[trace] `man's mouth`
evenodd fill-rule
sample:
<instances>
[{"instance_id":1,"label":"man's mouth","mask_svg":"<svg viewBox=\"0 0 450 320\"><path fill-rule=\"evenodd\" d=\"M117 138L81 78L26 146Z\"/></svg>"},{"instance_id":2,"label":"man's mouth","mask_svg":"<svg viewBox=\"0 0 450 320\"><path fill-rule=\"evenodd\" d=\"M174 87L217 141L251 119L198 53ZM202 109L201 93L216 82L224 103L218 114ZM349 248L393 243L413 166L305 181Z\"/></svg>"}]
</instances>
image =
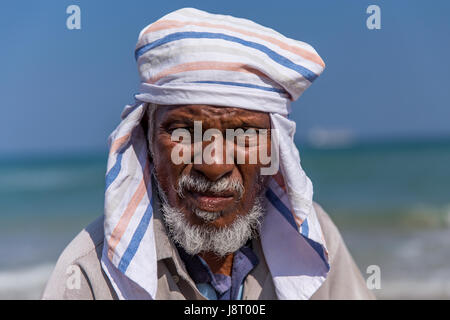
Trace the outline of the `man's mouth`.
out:
<instances>
[{"instance_id":1,"label":"man's mouth","mask_svg":"<svg viewBox=\"0 0 450 320\"><path fill-rule=\"evenodd\" d=\"M195 206L199 209L205 211L215 212L224 211L232 205L236 197L235 193L228 191L218 193L206 192L188 191L187 193L189 197L193 200Z\"/></svg>"}]
</instances>

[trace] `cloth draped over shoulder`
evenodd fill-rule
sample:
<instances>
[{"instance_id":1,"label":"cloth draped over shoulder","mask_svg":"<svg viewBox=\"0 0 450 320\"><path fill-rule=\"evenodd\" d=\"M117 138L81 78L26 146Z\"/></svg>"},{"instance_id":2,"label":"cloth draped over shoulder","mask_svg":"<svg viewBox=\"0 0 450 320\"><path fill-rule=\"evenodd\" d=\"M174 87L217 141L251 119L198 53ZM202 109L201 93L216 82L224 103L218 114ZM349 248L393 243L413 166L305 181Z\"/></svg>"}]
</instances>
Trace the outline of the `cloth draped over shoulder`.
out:
<instances>
[{"instance_id":1,"label":"cloth draped over shoulder","mask_svg":"<svg viewBox=\"0 0 450 320\"><path fill-rule=\"evenodd\" d=\"M324 62L311 46L303 42L288 38L275 31L248 20L225 15L213 14L191 8L185 8L170 13L146 27L140 32L135 52L141 83L139 93L135 95L135 103L125 107L121 122L108 139L110 148L106 175L104 219L105 240L101 263L119 298L155 298L157 287L157 269L152 206L153 198L151 180L152 165L145 132L141 124L142 117L151 105L203 104L217 106L236 107L270 113L271 128L278 133L278 172L270 178L265 195L266 214L260 234L263 251L279 299L309 299L324 282L330 269L326 245L313 204L313 185L301 167L300 156L294 141L295 123L288 118L292 101L296 100L324 70ZM130 290L137 285L141 290Z\"/></svg>"}]
</instances>

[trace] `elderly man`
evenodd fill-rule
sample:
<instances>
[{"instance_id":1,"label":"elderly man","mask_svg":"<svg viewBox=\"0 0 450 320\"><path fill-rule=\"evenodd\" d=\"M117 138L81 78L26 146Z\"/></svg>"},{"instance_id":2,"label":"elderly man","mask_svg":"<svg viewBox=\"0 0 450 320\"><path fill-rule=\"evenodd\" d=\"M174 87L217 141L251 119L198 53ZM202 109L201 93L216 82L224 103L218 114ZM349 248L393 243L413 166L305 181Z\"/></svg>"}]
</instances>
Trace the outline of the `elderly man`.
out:
<instances>
[{"instance_id":1,"label":"elderly man","mask_svg":"<svg viewBox=\"0 0 450 320\"><path fill-rule=\"evenodd\" d=\"M134 104L126 107L122 115L122 122L111 135L106 183L104 215L81 232L62 253L43 295L44 299L214 299L222 300L253 299L362 299L372 298L337 229L322 208L312 201L312 184L301 167L299 154L294 144L295 123L288 119L291 101L295 101L323 70L324 63L313 48L305 43L291 39L251 21L188 8L175 11L148 26L140 33L135 53L142 83Z\"/></svg>"}]
</instances>

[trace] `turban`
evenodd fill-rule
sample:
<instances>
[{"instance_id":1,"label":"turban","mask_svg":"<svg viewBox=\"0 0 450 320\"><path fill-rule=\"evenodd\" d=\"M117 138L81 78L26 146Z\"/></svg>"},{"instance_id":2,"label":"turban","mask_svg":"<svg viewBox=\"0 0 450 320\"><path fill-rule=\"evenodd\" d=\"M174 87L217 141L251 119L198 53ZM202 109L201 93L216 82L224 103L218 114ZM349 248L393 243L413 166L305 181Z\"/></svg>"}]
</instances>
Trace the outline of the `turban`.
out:
<instances>
[{"instance_id":1,"label":"turban","mask_svg":"<svg viewBox=\"0 0 450 320\"><path fill-rule=\"evenodd\" d=\"M152 208L153 198L150 174L153 168L144 131L141 125L141 120L149 105L175 105L198 104L234 107L270 113L271 127L279 132L279 172L269 178L264 200L266 211L260 234L263 251L279 299L309 299L324 281L330 268L326 246L313 204L313 192L312 183L301 167L299 153L294 143L295 123L288 118L291 101L295 101L323 71L324 63L315 50L306 43L288 38L275 31L248 20L224 15L212 14L192 8L185 8L172 12L146 27L140 32L135 52L141 83L139 93L135 95L135 103L127 106L122 114L122 121L109 138L110 151L107 165L104 220L105 238L102 259L102 266L120 298L131 298L128 288L138 285L145 297L155 298L157 287L156 252Z\"/></svg>"}]
</instances>

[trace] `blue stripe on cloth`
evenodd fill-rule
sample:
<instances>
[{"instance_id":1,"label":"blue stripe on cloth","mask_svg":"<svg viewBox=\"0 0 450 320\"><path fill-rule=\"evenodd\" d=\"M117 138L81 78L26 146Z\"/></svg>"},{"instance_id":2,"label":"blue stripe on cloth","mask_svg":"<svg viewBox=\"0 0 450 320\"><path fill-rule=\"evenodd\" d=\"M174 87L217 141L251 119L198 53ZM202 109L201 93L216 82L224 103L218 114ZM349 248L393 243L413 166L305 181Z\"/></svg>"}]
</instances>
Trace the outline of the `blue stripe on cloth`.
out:
<instances>
[{"instance_id":1,"label":"blue stripe on cloth","mask_svg":"<svg viewBox=\"0 0 450 320\"><path fill-rule=\"evenodd\" d=\"M305 219L302 224L301 227L301 231L302 235L303 235L307 237L308 237L309 233L309 228L307 219Z\"/></svg>"},{"instance_id":2,"label":"blue stripe on cloth","mask_svg":"<svg viewBox=\"0 0 450 320\"><path fill-rule=\"evenodd\" d=\"M288 221L297 231L298 229L293 216L288 208L284 204L269 187L266 192L266 196L271 203ZM305 230L302 229L302 233L301 234L308 243L318 254L324 262L329 270L329 265L325 257L324 248L320 243L316 242L308 237L309 231L309 227L306 218L302 226Z\"/></svg>"},{"instance_id":3,"label":"blue stripe on cloth","mask_svg":"<svg viewBox=\"0 0 450 320\"><path fill-rule=\"evenodd\" d=\"M268 91L279 92L277 93L287 94L286 90L274 88L261 86L257 85L242 83L223 81L195 81L192 83L198 83L215 84L219 84L236 86L240 86L245 87L258 89Z\"/></svg>"},{"instance_id":4,"label":"blue stripe on cloth","mask_svg":"<svg viewBox=\"0 0 450 320\"><path fill-rule=\"evenodd\" d=\"M242 283L239 288L238 297L237 295L237 300L242 300L243 292L243 287L244 283Z\"/></svg>"},{"instance_id":5,"label":"blue stripe on cloth","mask_svg":"<svg viewBox=\"0 0 450 320\"><path fill-rule=\"evenodd\" d=\"M218 300L217 294L214 288L208 283L197 283L196 286L199 291L203 296L209 300Z\"/></svg>"},{"instance_id":6,"label":"blue stripe on cloth","mask_svg":"<svg viewBox=\"0 0 450 320\"><path fill-rule=\"evenodd\" d=\"M293 227L294 229L298 231L298 228L291 212L269 187L268 188L265 195L270 202L286 219Z\"/></svg>"},{"instance_id":7,"label":"blue stripe on cloth","mask_svg":"<svg viewBox=\"0 0 450 320\"><path fill-rule=\"evenodd\" d=\"M324 247L319 243L309 238L304 236L304 238L308 243L318 254L324 262L326 264L328 271L330 267L325 256L325 254Z\"/></svg>"},{"instance_id":8,"label":"blue stripe on cloth","mask_svg":"<svg viewBox=\"0 0 450 320\"><path fill-rule=\"evenodd\" d=\"M147 229L151 219L153 211L152 204L153 206L153 197L150 203L147 208L137 228L134 233L132 238L128 246L119 263L118 268L122 273L125 273L130 263L137 251L141 241Z\"/></svg>"},{"instance_id":9,"label":"blue stripe on cloth","mask_svg":"<svg viewBox=\"0 0 450 320\"><path fill-rule=\"evenodd\" d=\"M267 47L258 43L250 41L247 41L237 37L231 36L221 33L199 32L179 32L177 33L170 34L162 38L136 49L135 54L136 61L141 55L154 48L173 41L190 38L200 38L219 39L239 43L245 46L256 49L264 53L276 62L299 73L300 74L309 81L312 82L319 76L303 66L296 64L290 60Z\"/></svg>"},{"instance_id":10,"label":"blue stripe on cloth","mask_svg":"<svg viewBox=\"0 0 450 320\"><path fill-rule=\"evenodd\" d=\"M107 190L112 183L117 177L120 172L121 168L121 164L123 153L119 153L116 159L116 161L114 165L106 175L105 184L105 190Z\"/></svg>"}]
</instances>

